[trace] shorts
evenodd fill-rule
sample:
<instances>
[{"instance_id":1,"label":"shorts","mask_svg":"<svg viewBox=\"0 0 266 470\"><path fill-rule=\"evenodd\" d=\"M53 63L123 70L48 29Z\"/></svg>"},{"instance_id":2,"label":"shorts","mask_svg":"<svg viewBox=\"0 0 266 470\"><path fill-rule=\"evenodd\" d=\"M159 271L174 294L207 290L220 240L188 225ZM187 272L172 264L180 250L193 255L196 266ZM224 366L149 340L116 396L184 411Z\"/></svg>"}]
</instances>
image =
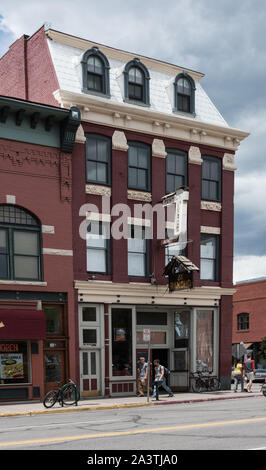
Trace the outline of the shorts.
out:
<instances>
[{"instance_id":1,"label":"shorts","mask_svg":"<svg viewBox=\"0 0 266 470\"><path fill-rule=\"evenodd\" d=\"M251 373L246 373L247 378L250 382L250 380L253 381L254 379L254 372L249 372Z\"/></svg>"}]
</instances>

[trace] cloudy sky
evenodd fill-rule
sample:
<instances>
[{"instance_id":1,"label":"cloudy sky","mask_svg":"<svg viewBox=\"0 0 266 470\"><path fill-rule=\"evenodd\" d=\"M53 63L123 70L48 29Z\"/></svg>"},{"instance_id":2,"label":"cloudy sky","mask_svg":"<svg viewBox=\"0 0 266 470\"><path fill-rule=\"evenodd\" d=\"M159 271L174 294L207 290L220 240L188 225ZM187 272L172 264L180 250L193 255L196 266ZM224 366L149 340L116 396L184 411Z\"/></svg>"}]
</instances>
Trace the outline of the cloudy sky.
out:
<instances>
[{"instance_id":1,"label":"cloudy sky","mask_svg":"<svg viewBox=\"0 0 266 470\"><path fill-rule=\"evenodd\" d=\"M248 131L252 134L242 143L236 157L237 170L235 182L235 248L234 281L266 276L266 126L266 4L265 0L164 0L132 0L131 2L123 0L48 0L44 2L33 0L10 0L2 3L0 10L0 54L2 55L13 41L23 34L32 35L42 24L47 23L53 28L94 41L170 62L205 73L201 83L210 97L230 126Z\"/></svg>"}]
</instances>

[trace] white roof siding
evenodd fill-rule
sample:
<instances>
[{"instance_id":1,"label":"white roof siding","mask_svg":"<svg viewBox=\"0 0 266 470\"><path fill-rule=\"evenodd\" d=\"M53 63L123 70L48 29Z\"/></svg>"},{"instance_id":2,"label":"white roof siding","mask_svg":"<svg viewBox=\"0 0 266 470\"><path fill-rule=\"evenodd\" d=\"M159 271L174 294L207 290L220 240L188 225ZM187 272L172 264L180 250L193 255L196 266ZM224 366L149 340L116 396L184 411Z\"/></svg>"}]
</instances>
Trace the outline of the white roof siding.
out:
<instances>
[{"instance_id":1,"label":"white roof siding","mask_svg":"<svg viewBox=\"0 0 266 470\"><path fill-rule=\"evenodd\" d=\"M60 89L76 93L82 93L82 70L81 61L85 51L74 47L64 45L54 41L47 39L52 59L59 83ZM150 78L150 107L145 109L173 115L174 103L174 84L175 76L163 73L153 70L149 70ZM195 95L195 121L199 121L222 126L228 126L228 125L212 102L199 83L197 81ZM110 66L110 86L111 100L119 103L123 103L124 91L124 78L123 71L126 63L111 59L107 56ZM185 113L182 113L182 118L186 118ZM191 115L186 116L191 119Z\"/></svg>"}]
</instances>

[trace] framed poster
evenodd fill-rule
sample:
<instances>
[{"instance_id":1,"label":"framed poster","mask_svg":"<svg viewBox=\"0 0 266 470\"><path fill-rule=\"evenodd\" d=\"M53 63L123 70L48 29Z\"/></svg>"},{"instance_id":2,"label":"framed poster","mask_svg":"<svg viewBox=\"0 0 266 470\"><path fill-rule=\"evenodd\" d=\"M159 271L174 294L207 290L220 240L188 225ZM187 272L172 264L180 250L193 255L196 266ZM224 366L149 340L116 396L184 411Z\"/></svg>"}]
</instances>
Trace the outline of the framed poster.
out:
<instances>
[{"instance_id":1,"label":"framed poster","mask_svg":"<svg viewBox=\"0 0 266 470\"><path fill-rule=\"evenodd\" d=\"M21 353L7 353L5 354L0 354L0 378L3 379L15 379L24 378L23 361L23 354Z\"/></svg>"}]
</instances>

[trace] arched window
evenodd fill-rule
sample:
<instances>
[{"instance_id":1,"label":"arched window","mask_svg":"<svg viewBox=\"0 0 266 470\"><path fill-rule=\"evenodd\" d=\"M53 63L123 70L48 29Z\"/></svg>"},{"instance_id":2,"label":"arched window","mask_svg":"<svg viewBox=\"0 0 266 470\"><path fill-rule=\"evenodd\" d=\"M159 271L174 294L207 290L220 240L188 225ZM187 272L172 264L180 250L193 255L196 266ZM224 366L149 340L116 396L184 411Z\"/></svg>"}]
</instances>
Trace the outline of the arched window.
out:
<instances>
[{"instance_id":1,"label":"arched window","mask_svg":"<svg viewBox=\"0 0 266 470\"><path fill-rule=\"evenodd\" d=\"M150 104L149 93L149 82L150 78L149 73L146 67L141 63L139 59L135 58L126 65L124 72L125 94L125 101L140 103L148 105Z\"/></svg>"},{"instance_id":2,"label":"arched window","mask_svg":"<svg viewBox=\"0 0 266 470\"><path fill-rule=\"evenodd\" d=\"M237 329L240 330L245 330L249 329L249 313L241 313L237 315Z\"/></svg>"},{"instance_id":3,"label":"arched window","mask_svg":"<svg viewBox=\"0 0 266 470\"><path fill-rule=\"evenodd\" d=\"M175 110L178 111L194 114L195 112L195 84L193 79L185 72L178 75L177 76L174 83L175 103Z\"/></svg>"},{"instance_id":4,"label":"arched window","mask_svg":"<svg viewBox=\"0 0 266 470\"><path fill-rule=\"evenodd\" d=\"M83 73L83 91L96 93L103 94L110 97L109 72L110 67L108 61L104 54L102 54L96 46L84 53L82 61Z\"/></svg>"},{"instance_id":5,"label":"arched window","mask_svg":"<svg viewBox=\"0 0 266 470\"><path fill-rule=\"evenodd\" d=\"M17 206L6 204L0 205L0 279L17 280L42 280L41 267L41 225L38 219L32 214L26 210Z\"/></svg>"}]
</instances>

